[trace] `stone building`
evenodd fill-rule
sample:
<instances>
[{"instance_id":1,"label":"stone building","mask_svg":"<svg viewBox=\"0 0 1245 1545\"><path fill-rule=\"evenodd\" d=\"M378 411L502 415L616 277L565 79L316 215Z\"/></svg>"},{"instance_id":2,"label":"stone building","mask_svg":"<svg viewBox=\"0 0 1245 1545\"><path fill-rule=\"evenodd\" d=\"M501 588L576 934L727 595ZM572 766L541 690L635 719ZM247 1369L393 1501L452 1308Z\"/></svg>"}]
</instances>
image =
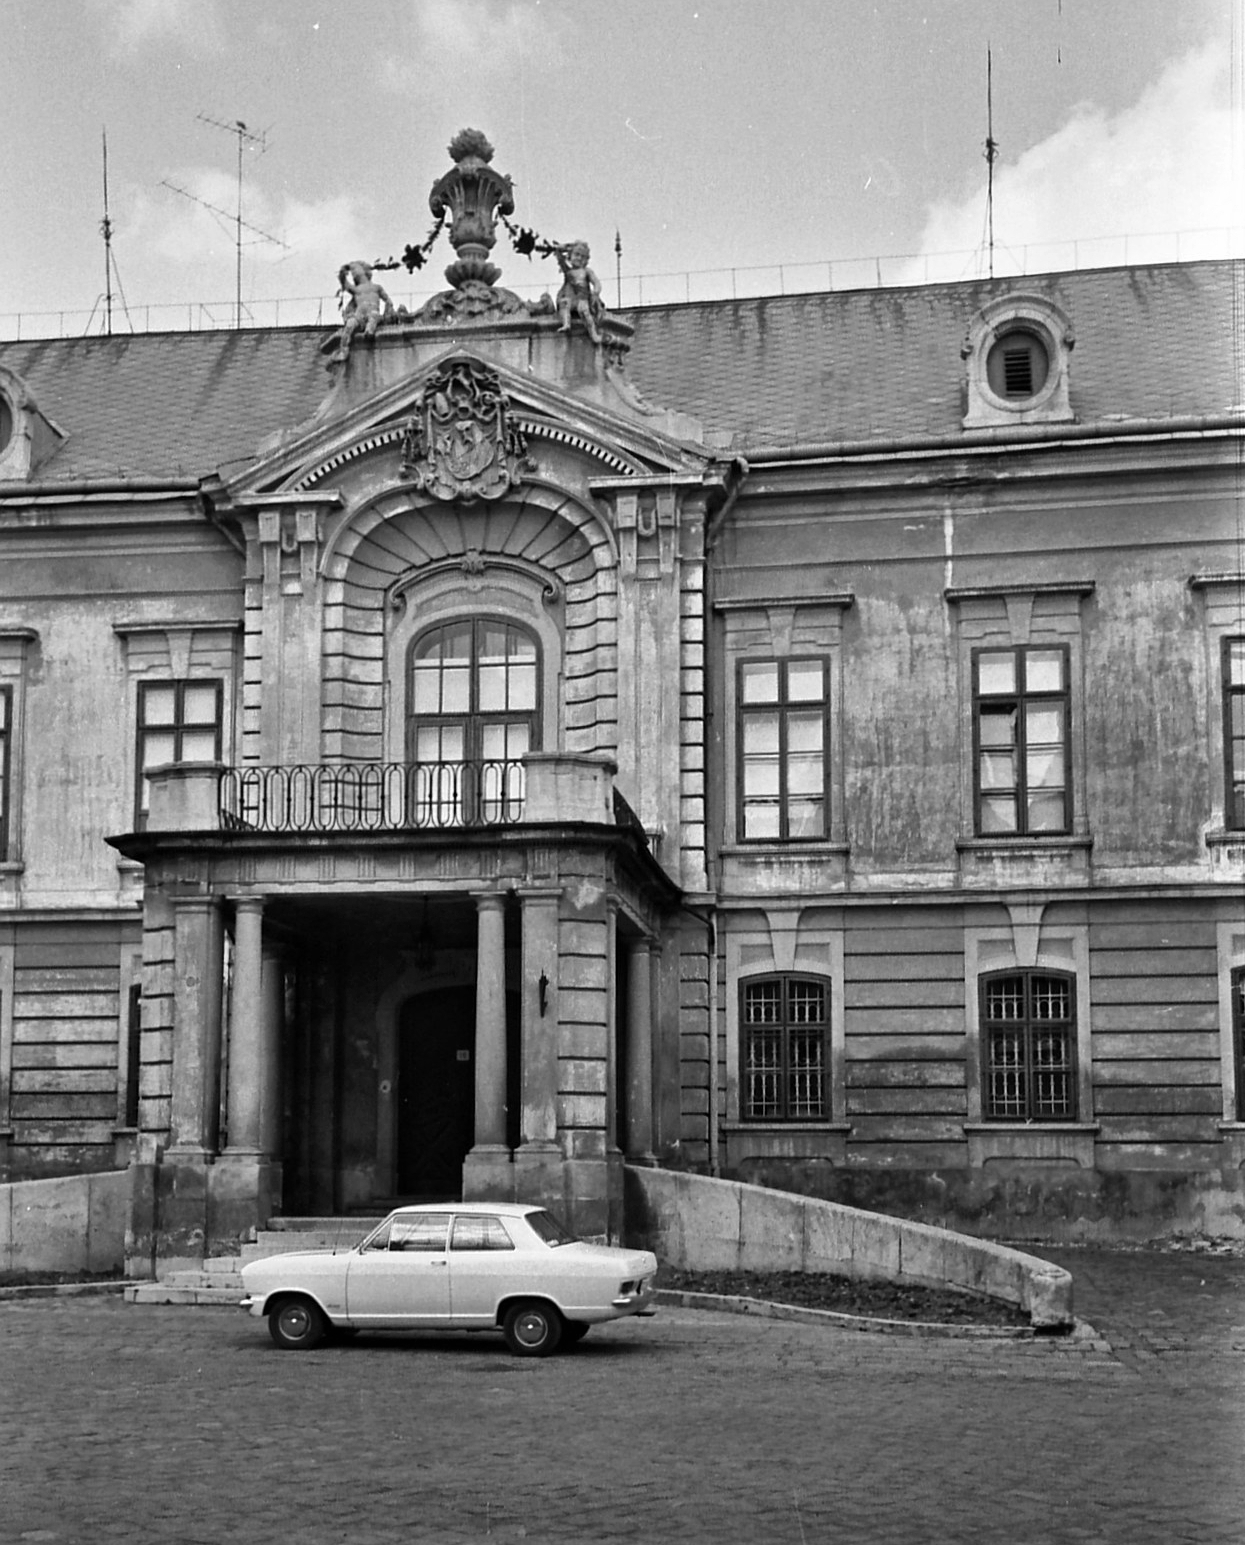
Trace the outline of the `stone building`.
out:
<instances>
[{"instance_id":1,"label":"stone building","mask_svg":"<svg viewBox=\"0 0 1245 1545\"><path fill-rule=\"evenodd\" d=\"M414 316L385 314L364 264L347 280L354 320L337 336L293 328L0 343L0 1179L130 1169L130 1270L141 1274L219 1250L273 1213L340 1214L411 1196L517 1197L549 1202L588 1235L621 1230L624 1161L689 1166L1013 1237L1245 1228L1245 407L1240 340L1245 264L1203 263L605 312L576 258L563 254L565 304L527 304L499 286L489 252L509 191L478 144L457 144L455 167L437 186L457 253L448 290Z\"/></svg>"}]
</instances>

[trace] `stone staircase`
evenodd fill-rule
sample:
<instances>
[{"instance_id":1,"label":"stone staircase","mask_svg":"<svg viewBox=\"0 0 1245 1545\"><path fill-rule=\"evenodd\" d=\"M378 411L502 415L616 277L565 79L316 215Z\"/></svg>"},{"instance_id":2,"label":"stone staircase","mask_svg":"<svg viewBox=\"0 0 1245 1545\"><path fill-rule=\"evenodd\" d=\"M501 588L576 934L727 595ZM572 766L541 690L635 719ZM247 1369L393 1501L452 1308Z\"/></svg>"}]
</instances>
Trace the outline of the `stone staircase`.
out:
<instances>
[{"instance_id":1,"label":"stone staircase","mask_svg":"<svg viewBox=\"0 0 1245 1545\"><path fill-rule=\"evenodd\" d=\"M236 1307L245 1294L240 1268L249 1262L282 1253L324 1249L348 1250L360 1242L380 1218L376 1217L336 1217L274 1218L267 1229L257 1231L255 1240L243 1244L240 1255L205 1258L201 1268L174 1271L157 1281L135 1281L124 1288L124 1300L133 1304L185 1304Z\"/></svg>"}]
</instances>

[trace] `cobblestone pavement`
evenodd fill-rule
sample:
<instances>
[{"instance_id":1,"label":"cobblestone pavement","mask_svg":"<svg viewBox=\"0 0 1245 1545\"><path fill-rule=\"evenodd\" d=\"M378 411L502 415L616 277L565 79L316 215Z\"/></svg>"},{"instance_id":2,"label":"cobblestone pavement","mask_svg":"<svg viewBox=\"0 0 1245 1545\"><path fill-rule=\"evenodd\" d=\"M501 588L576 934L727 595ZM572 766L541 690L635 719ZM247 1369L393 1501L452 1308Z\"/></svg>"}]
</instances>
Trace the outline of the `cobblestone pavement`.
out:
<instances>
[{"instance_id":1,"label":"cobblestone pavement","mask_svg":"<svg viewBox=\"0 0 1245 1545\"><path fill-rule=\"evenodd\" d=\"M125 1306L113 1297L16 1301L0 1306L0 1542L161 1544L381 1542L732 1542L1041 1545L1245 1542L1245 1259L1051 1251L1077 1275L1079 1311L1101 1334L1069 1341L914 1340L686 1310L599 1328L574 1352L546 1361L513 1360L494 1338L364 1338L304 1355L277 1352L262 1325L235 1310Z\"/></svg>"}]
</instances>

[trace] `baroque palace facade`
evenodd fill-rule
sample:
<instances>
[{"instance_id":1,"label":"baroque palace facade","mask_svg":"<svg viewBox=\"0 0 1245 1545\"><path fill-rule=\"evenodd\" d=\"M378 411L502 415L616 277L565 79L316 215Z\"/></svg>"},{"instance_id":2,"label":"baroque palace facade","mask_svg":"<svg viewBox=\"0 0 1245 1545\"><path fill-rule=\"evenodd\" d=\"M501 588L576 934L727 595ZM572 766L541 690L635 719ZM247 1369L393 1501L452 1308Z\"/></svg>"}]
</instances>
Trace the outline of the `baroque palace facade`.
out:
<instances>
[{"instance_id":1,"label":"baroque palace facade","mask_svg":"<svg viewBox=\"0 0 1245 1545\"><path fill-rule=\"evenodd\" d=\"M533 305L500 288L488 254L510 196L481 139L461 136L439 197L457 253L448 289L414 316L393 313L365 264L347 271L348 315L340 336L296 328L0 343L0 1180L130 1169L129 1270L139 1274L222 1250L272 1214L344 1214L403 1197L485 1196L545 1201L589 1236L621 1232L624 1162L686 1166L1016 1238L1110 1237L1179 1227L1245 1233L1245 397L1240 346L1245 265L1228 261L604 312L584 253L559 248L563 292Z\"/></svg>"}]
</instances>

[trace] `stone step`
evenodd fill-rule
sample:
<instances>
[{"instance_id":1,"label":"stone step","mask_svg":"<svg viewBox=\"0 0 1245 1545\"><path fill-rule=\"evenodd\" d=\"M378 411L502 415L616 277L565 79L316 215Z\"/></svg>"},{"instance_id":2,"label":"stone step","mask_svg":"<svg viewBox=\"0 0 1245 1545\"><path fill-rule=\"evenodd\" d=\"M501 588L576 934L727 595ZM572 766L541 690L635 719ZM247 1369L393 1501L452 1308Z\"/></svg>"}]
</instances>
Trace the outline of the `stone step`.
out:
<instances>
[{"instance_id":1,"label":"stone step","mask_svg":"<svg viewBox=\"0 0 1245 1545\"><path fill-rule=\"evenodd\" d=\"M156 1282L137 1282L127 1285L122 1293L126 1304L150 1305L154 1304L213 1305L236 1308L245 1294L240 1276L232 1283L226 1283L219 1275L213 1280L201 1280L210 1277L205 1272L172 1273L167 1279Z\"/></svg>"}]
</instances>

